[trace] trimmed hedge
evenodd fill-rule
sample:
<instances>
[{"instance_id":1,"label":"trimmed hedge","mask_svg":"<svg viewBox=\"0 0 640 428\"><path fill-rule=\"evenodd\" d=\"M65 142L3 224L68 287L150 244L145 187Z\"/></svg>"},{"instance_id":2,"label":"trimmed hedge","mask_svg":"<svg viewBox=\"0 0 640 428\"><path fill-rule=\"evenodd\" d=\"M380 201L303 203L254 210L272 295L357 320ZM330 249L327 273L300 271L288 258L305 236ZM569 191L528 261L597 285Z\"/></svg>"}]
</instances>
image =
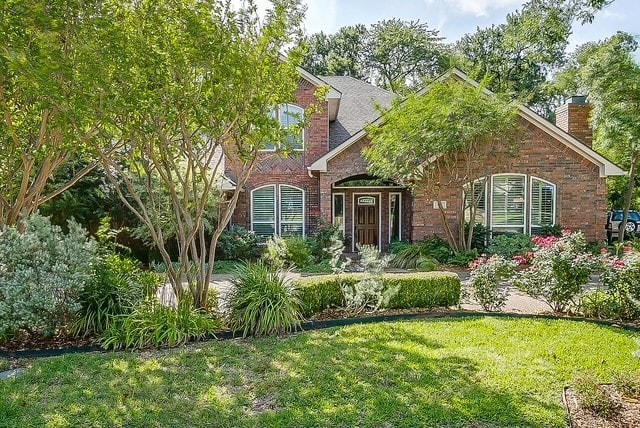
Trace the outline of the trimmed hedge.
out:
<instances>
[{"instance_id":1,"label":"trimmed hedge","mask_svg":"<svg viewBox=\"0 0 640 428\"><path fill-rule=\"evenodd\" d=\"M459 305L461 287L459 278L455 273L445 272L416 272L414 273L383 274L383 281L385 288L399 286L397 294L392 297L387 308L392 309L444 307ZM351 274L325 275L300 278L296 283L301 303L301 311L304 316L308 317L326 308L343 305L343 296L341 285L354 285L365 276L361 273L352 273Z\"/></svg>"}]
</instances>

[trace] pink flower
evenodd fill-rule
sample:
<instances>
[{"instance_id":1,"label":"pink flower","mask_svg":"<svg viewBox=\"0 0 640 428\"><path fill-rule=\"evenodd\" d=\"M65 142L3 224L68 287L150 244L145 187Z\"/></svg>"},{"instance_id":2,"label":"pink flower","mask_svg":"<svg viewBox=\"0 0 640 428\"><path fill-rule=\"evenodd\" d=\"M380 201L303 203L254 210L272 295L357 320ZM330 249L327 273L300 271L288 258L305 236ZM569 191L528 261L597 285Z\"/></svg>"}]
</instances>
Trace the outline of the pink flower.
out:
<instances>
[{"instance_id":1,"label":"pink flower","mask_svg":"<svg viewBox=\"0 0 640 428\"><path fill-rule=\"evenodd\" d=\"M623 252L625 253L629 253L633 250L631 249L633 248L626 246L623 248Z\"/></svg>"},{"instance_id":2,"label":"pink flower","mask_svg":"<svg viewBox=\"0 0 640 428\"><path fill-rule=\"evenodd\" d=\"M569 229L563 229L561 232L562 236L567 236L571 235L571 230Z\"/></svg>"},{"instance_id":3,"label":"pink flower","mask_svg":"<svg viewBox=\"0 0 640 428\"><path fill-rule=\"evenodd\" d=\"M604 255L608 254L608 252L607 248L603 247L600 250L600 254Z\"/></svg>"},{"instance_id":4,"label":"pink flower","mask_svg":"<svg viewBox=\"0 0 640 428\"><path fill-rule=\"evenodd\" d=\"M526 265L528 262L527 258L524 257L519 255L517 255L513 257L512 260L516 262L520 265Z\"/></svg>"}]
</instances>

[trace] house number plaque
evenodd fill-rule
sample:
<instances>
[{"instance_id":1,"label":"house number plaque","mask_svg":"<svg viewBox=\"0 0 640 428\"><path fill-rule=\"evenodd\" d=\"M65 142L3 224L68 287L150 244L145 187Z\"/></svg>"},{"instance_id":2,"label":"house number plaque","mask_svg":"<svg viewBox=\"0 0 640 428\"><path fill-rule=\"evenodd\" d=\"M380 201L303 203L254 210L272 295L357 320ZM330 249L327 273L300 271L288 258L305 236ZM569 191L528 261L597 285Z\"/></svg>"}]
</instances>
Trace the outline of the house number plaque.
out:
<instances>
[{"instance_id":1,"label":"house number plaque","mask_svg":"<svg viewBox=\"0 0 640 428\"><path fill-rule=\"evenodd\" d=\"M375 199L374 197L368 196L358 197L358 205L363 206L370 206L375 205L376 200Z\"/></svg>"}]
</instances>

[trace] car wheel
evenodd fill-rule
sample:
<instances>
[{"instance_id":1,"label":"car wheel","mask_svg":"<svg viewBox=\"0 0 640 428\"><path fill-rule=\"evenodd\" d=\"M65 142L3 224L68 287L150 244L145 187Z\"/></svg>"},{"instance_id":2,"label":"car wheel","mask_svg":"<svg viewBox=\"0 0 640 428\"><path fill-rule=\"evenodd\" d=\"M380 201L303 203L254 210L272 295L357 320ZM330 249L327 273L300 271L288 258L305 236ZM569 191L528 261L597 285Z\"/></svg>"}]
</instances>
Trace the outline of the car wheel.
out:
<instances>
[{"instance_id":1,"label":"car wheel","mask_svg":"<svg viewBox=\"0 0 640 428\"><path fill-rule=\"evenodd\" d=\"M635 231L637 227L638 226L634 223L630 221L626 223L625 231L629 233L631 233Z\"/></svg>"}]
</instances>

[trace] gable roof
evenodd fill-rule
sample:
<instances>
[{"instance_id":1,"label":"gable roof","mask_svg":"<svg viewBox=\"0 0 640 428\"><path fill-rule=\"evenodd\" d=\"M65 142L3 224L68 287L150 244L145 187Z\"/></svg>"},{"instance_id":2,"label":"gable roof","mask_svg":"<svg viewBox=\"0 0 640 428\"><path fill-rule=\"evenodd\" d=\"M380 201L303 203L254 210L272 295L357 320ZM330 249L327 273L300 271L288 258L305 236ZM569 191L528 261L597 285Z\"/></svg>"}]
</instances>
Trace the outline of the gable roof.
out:
<instances>
[{"instance_id":1,"label":"gable roof","mask_svg":"<svg viewBox=\"0 0 640 428\"><path fill-rule=\"evenodd\" d=\"M518 105L518 112L519 116L525 119L575 152L599 167L601 177L625 175L625 171L572 136L536 113L524 105ZM326 172L328 162L334 158L347 148L354 144L367 135L367 131L363 128L341 144L332 149L326 154L315 161L308 169L311 171ZM439 77L436 81L443 81L452 77L460 79L474 87L478 87L479 83L469 77L459 69L453 68ZM371 123L375 125L382 123L382 116L380 115ZM489 96L495 96L495 94L486 88L482 90ZM429 90L429 85L417 93L422 94Z\"/></svg>"},{"instance_id":2,"label":"gable roof","mask_svg":"<svg viewBox=\"0 0 640 428\"><path fill-rule=\"evenodd\" d=\"M392 101L397 95L381 88L349 76L321 76L320 78L342 94L339 110L335 119L329 123L329 149L332 150L361 130L380 116L380 113L376 106L386 109L390 107Z\"/></svg>"}]
</instances>

